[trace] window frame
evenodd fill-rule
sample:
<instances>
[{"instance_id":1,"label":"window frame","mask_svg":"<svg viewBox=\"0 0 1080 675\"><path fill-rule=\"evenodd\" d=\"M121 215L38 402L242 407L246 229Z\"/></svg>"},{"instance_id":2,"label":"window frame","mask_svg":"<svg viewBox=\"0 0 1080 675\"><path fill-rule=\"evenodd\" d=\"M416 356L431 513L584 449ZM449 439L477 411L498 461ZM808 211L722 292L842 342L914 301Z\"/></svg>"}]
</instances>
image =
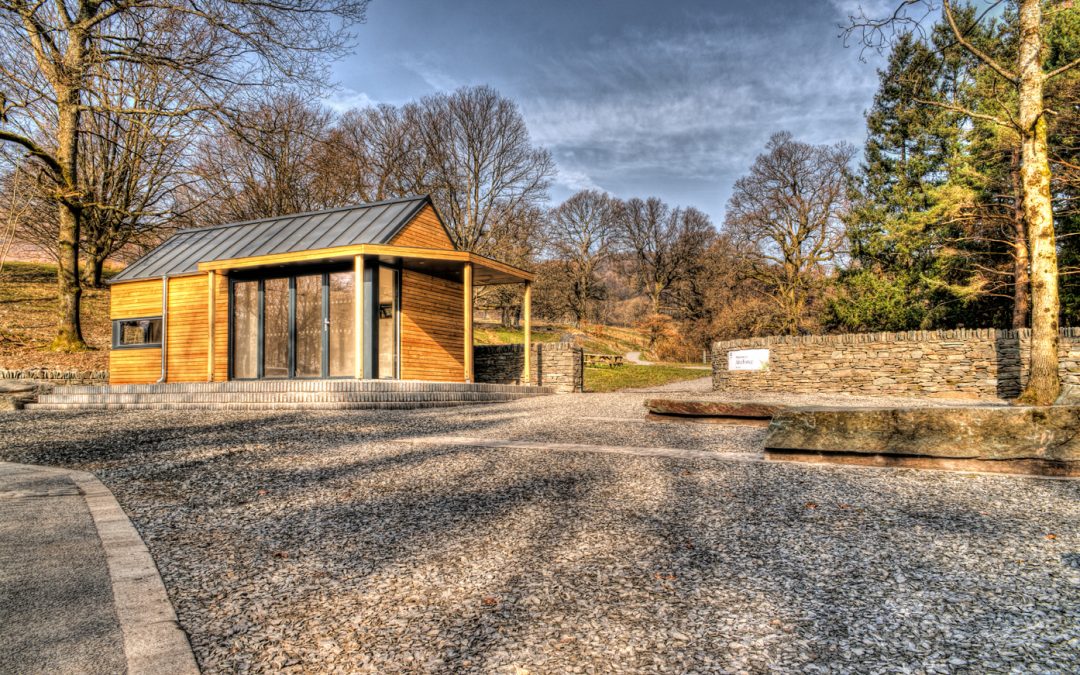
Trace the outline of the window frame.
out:
<instances>
[{"instance_id":1,"label":"window frame","mask_svg":"<svg viewBox=\"0 0 1080 675\"><path fill-rule=\"evenodd\" d=\"M159 315L153 316L131 317L112 319L112 350L149 349L158 349L162 348L164 339L164 323L163 316ZM121 343L121 339L122 331L120 325L126 322L149 321L156 321L161 325L160 331L161 337L158 342L150 342L134 344L125 344Z\"/></svg>"},{"instance_id":2,"label":"window frame","mask_svg":"<svg viewBox=\"0 0 1080 675\"><path fill-rule=\"evenodd\" d=\"M239 381L268 381L353 379L353 375L329 376L329 325L327 321L329 314L329 275L338 272L353 272L353 266L342 263L323 264L288 267L273 271L257 270L229 275L228 305L228 379ZM321 375L301 377L296 375L295 353L296 345L295 305L296 299L296 277L321 275L320 289L322 317L322 334L320 340L322 347L322 355L320 367ZM288 350L288 375L281 378L266 378L264 374L265 320L265 283L268 279L288 278L289 327ZM234 371L236 333L234 326L235 285L244 282L257 282L258 295L257 306L258 324L257 373L255 378L236 378Z\"/></svg>"}]
</instances>

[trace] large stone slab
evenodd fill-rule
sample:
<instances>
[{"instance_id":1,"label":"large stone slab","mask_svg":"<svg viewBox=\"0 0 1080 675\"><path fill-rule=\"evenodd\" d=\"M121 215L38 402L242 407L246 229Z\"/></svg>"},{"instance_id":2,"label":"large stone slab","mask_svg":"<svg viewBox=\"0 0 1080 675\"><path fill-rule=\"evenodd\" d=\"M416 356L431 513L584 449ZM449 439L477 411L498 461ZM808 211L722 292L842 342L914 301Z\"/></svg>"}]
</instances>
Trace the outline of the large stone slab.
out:
<instances>
[{"instance_id":1,"label":"large stone slab","mask_svg":"<svg viewBox=\"0 0 1080 675\"><path fill-rule=\"evenodd\" d=\"M786 410L786 406L753 402L670 399L655 398L646 400L645 405L651 413L661 415L675 415L689 417L721 417L759 419L770 419L779 412Z\"/></svg>"},{"instance_id":2,"label":"large stone slab","mask_svg":"<svg viewBox=\"0 0 1080 675\"><path fill-rule=\"evenodd\" d=\"M22 410L26 404L36 401L41 393L48 393L52 388L52 384L44 384L30 381L10 380L0 380L0 410Z\"/></svg>"},{"instance_id":3,"label":"large stone slab","mask_svg":"<svg viewBox=\"0 0 1080 675\"><path fill-rule=\"evenodd\" d=\"M864 409L790 409L774 415L765 443L766 451L788 452L845 453L987 460L1038 460L1052 462L1080 462L1080 406L1025 407L989 406L946 408Z\"/></svg>"}]
</instances>

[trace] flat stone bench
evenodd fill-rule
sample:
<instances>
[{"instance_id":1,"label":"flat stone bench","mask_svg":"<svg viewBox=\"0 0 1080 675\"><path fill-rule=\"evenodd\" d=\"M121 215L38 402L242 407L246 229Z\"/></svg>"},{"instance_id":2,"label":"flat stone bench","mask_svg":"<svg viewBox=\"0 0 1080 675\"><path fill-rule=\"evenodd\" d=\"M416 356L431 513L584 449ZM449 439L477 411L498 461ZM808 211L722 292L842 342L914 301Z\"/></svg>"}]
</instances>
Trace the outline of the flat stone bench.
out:
<instances>
[{"instance_id":1,"label":"flat stone bench","mask_svg":"<svg viewBox=\"0 0 1080 675\"><path fill-rule=\"evenodd\" d=\"M650 419L665 421L684 421L704 423L731 424L746 424L758 426L767 426L774 415L786 409L786 406L753 402L692 400L684 399L666 399L657 398L645 400L645 405L649 412Z\"/></svg>"},{"instance_id":2,"label":"flat stone bench","mask_svg":"<svg viewBox=\"0 0 1080 675\"><path fill-rule=\"evenodd\" d=\"M971 406L962 407L864 409L803 408L779 411L773 418L765 443L766 456L770 459L862 464L919 468L935 468L1080 477L1080 406L1025 407L1017 406Z\"/></svg>"}]
</instances>

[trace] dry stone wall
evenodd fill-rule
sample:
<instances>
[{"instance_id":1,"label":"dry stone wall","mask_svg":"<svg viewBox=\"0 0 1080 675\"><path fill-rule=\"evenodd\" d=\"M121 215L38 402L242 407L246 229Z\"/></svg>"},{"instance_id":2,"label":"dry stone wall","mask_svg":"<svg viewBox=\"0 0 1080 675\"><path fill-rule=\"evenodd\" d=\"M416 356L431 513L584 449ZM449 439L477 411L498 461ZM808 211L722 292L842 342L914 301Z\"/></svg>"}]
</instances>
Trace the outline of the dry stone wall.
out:
<instances>
[{"instance_id":1,"label":"dry stone wall","mask_svg":"<svg viewBox=\"0 0 1080 675\"><path fill-rule=\"evenodd\" d=\"M41 369L30 369L18 370L0 369L0 381L17 381L60 386L73 385L101 385L108 384L108 371L72 371Z\"/></svg>"},{"instance_id":2,"label":"dry stone wall","mask_svg":"<svg viewBox=\"0 0 1080 675\"><path fill-rule=\"evenodd\" d=\"M583 391L584 365L583 348L561 343L532 344L531 371L530 383L553 387L558 394ZM474 347L474 373L477 383L521 384L521 376L524 366L524 345L487 345Z\"/></svg>"},{"instance_id":3,"label":"dry stone wall","mask_svg":"<svg viewBox=\"0 0 1080 675\"><path fill-rule=\"evenodd\" d=\"M1030 349L1030 330L957 329L953 330L814 336L780 336L720 342L715 343L712 350L713 388L718 391L766 391L800 393L831 392L873 395L902 395L975 399L1015 398L1026 382ZM1080 329L1069 328L1060 331L1061 376L1064 384L1080 385ZM768 365L763 370L728 370L728 352L746 349L769 349Z\"/></svg>"}]
</instances>

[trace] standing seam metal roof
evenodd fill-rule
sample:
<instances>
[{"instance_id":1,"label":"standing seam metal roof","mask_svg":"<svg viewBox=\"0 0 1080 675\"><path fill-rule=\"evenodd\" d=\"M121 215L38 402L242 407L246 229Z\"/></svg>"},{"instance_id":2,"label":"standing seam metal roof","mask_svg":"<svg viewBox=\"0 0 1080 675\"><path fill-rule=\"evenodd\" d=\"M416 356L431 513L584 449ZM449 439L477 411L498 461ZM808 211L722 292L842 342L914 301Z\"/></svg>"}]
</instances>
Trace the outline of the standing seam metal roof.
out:
<instances>
[{"instance_id":1,"label":"standing seam metal roof","mask_svg":"<svg viewBox=\"0 0 1080 675\"><path fill-rule=\"evenodd\" d=\"M338 246L365 244L386 244L426 205L432 203L428 195L326 210L182 231L178 232L112 278L112 282L151 278L196 272L200 262L320 249Z\"/></svg>"}]
</instances>

